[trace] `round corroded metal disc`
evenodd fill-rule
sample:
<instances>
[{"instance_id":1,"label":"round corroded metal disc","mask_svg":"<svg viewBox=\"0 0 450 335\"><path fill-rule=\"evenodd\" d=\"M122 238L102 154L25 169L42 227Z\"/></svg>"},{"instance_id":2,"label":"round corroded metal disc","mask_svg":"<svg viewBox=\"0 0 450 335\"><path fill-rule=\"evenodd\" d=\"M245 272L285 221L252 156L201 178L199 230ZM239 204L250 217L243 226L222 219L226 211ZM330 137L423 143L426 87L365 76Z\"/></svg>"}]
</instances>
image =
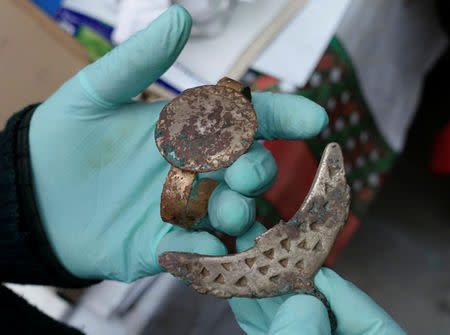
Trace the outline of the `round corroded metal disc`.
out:
<instances>
[{"instance_id":1,"label":"round corroded metal disc","mask_svg":"<svg viewBox=\"0 0 450 335\"><path fill-rule=\"evenodd\" d=\"M214 85L205 85L186 90L164 107L160 115L155 131L156 144L163 157L172 165L185 170L200 172L212 171L229 166L241 155L248 150L253 141L257 126L256 114L252 105L242 94L229 87Z\"/></svg>"}]
</instances>

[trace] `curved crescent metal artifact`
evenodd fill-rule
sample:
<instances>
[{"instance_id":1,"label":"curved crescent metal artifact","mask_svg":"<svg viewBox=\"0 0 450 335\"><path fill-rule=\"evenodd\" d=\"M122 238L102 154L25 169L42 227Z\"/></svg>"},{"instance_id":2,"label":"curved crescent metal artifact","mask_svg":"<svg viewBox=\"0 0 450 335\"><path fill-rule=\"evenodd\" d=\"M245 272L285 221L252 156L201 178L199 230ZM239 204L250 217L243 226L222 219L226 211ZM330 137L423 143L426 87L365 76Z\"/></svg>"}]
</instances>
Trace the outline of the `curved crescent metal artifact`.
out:
<instances>
[{"instance_id":1,"label":"curved crescent metal artifact","mask_svg":"<svg viewBox=\"0 0 450 335\"><path fill-rule=\"evenodd\" d=\"M159 263L165 270L186 281L197 291L223 298L238 297L263 298L283 295L294 292L311 294L319 298L328 307L331 325L336 326L334 317L325 298L314 285L313 278L324 262L348 218L350 199L350 190L346 182L342 151L337 143L331 143L325 149L311 188L302 205L295 215L287 222L282 221L256 239L253 247L243 252L231 255L214 256L177 252L167 252L159 257Z\"/></svg>"}]
</instances>

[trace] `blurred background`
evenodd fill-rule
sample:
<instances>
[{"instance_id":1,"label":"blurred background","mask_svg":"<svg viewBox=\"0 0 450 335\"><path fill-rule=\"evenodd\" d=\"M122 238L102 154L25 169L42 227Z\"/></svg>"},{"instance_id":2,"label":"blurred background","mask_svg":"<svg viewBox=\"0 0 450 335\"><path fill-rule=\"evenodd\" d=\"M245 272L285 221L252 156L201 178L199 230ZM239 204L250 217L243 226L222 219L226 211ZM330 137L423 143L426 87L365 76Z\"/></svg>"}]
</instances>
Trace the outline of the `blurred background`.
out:
<instances>
[{"instance_id":1,"label":"blurred background","mask_svg":"<svg viewBox=\"0 0 450 335\"><path fill-rule=\"evenodd\" d=\"M350 217L326 264L366 292L390 314L410 334L449 334L450 326L450 105L449 99L450 57L447 38L450 31L450 5L447 1L395 0L174 0L5 0L0 3L0 94L5 105L1 117L3 124L14 112L31 103L44 100L62 83L84 66L98 58L144 27L172 4L181 4L190 11L194 22L191 39L173 67L138 98L144 101L171 98L186 88L215 82L225 75L243 81L255 91L272 91L306 96L325 107L331 121L320 135L308 141L267 141L263 144L274 154L280 173L273 188L257 200L259 220L269 225L290 217L300 205L310 186L322 151L327 143L337 140L343 148L348 181L352 190L352 204ZM63 290L55 288L6 284L51 316L83 330L88 334L242 334L226 301L198 294L166 273L129 284L107 281L83 290Z\"/></svg>"}]
</instances>

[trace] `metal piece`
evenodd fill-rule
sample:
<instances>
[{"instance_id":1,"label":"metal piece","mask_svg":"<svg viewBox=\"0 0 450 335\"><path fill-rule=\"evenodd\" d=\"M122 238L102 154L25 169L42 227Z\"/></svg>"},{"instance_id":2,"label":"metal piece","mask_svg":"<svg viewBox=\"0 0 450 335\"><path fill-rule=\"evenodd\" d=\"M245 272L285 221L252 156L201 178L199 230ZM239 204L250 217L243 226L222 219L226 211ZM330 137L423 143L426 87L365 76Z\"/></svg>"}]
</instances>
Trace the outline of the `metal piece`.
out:
<instances>
[{"instance_id":1,"label":"metal piece","mask_svg":"<svg viewBox=\"0 0 450 335\"><path fill-rule=\"evenodd\" d=\"M239 92L249 101L251 102L252 100L250 88L239 82L234 80L227 77L224 77L218 81L216 85L229 87Z\"/></svg>"},{"instance_id":2,"label":"metal piece","mask_svg":"<svg viewBox=\"0 0 450 335\"><path fill-rule=\"evenodd\" d=\"M186 90L178 97L172 100L162 111L155 130L156 144L163 157L172 165L184 170L199 172L207 172L230 166L241 154L245 153L253 142L253 138L257 128L256 114L251 103L239 92L231 88L218 85L206 85Z\"/></svg>"},{"instance_id":3,"label":"metal piece","mask_svg":"<svg viewBox=\"0 0 450 335\"><path fill-rule=\"evenodd\" d=\"M194 172L184 171L178 168L171 166L162 191L161 198L160 211L162 220L166 222L177 222L177 224L183 228L188 229L195 223L195 220L192 224L192 219L187 216L186 210L193 184L197 174Z\"/></svg>"},{"instance_id":4,"label":"metal piece","mask_svg":"<svg viewBox=\"0 0 450 335\"><path fill-rule=\"evenodd\" d=\"M208 200L214 190L219 183L215 180L207 178L202 179L194 185L197 174L195 172L185 171L172 166L166 179L161 196L160 212L162 221L174 223L183 228L188 230L203 217L207 214Z\"/></svg>"},{"instance_id":5,"label":"metal piece","mask_svg":"<svg viewBox=\"0 0 450 335\"><path fill-rule=\"evenodd\" d=\"M256 239L253 247L238 254L222 256L213 256L176 252L169 252L159 256L159 263L165 270L186 281L196 290L201 293L211 294L221 298L240 297L263 298L283 295L294 292L311 294L322 300L329 309L326 299L314 286L313 279L327 257L348 217L350 198L350 191L346 181L342 153L338 144L332 143L327 146L324 152L309 193L297 213L287 222L282 221ZM330 310L330 321L333 316Z\"/></svg>"},{"instance_id":6,"label":"metal piece","mask_svg":"<svg viewBox=\"0 0 450 335\"><path fill-rule=\"evenodd\" d=\"M244 88L245 87L244 84L227 77L223 77L218 81L216 85L228 87L233 89L236 91L241 92Z\"/></svg>"},{"instance_id":7,"label":"metal piece","mask_svg":"<svg viewBox=\"0 0 450 335\"><path fill-rule=\"evenodd\" d=\"M217 85L207 85L186 90L179 96L166 105L160 115L155 131L156 144L160 152L172 166L166 179L161 197L161 216L164 221L189 229L207 213L207 205L209 197L218 183L211 179L202 179L196 186L192 187L198 172L204 172L216 170L230 165L252 145L257 126L256 114L249 100L244 94L250 97L249 90L240 83L225 77L220 80Z\"/></svg>"}]
</instances>

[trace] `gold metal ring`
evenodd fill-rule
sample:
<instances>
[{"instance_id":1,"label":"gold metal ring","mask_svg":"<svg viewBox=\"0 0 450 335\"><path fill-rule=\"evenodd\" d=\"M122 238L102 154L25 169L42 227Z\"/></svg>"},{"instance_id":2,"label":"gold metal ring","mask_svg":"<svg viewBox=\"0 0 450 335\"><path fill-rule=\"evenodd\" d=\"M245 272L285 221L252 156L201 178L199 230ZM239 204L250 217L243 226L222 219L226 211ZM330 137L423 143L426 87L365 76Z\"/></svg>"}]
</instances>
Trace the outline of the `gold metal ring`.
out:
<instances>
[{"instance_id":1,"label":"gold metal ring","mask_svg":"<svg viewBox=\"0 0 450 335\"><path fill-rule=\"evenodd\" d=\"M164 221L189 229L201 218L206 215L208 200L218 183L214 180L206 178L195 183L198 173L213 171L230 166L236 159L248 150L252 143L257 129L257 123L256 114L253 107L249 88L236 81L225 77L220 80L216 85L205 85L186 90L164 107L160 115L155 131L155 140L161 154L171 165L161 196L161 216Z\"/></svg>"}]
</instances>

